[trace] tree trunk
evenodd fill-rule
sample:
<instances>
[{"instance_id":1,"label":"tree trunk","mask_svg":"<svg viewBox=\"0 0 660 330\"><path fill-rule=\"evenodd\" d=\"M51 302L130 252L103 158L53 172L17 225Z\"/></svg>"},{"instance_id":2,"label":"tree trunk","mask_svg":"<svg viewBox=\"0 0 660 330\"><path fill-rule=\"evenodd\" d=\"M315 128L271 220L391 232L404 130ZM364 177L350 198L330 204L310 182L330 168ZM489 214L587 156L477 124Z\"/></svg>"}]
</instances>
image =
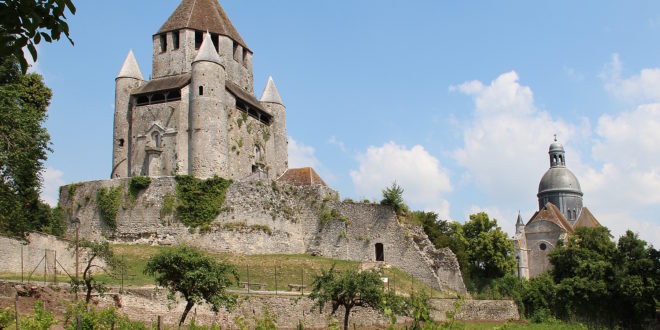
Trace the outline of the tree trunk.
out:
<instances>
[{"instance_id":1,"label":"tree trunk","mask_svg":"<svg viewBox=\"0 0 660 330\"><path fill-rule=\"evenodd\" d=\"M346 306L345 307L344 324L344 330L349 330L348 326L349 324L349 317L351 308Z\"/></svg>"},{"instance_id":2,"label":"tree trunk","mask_svg":"<svg viewBox=\"0 0 660 330\"><path fill-rule=\"evenodd\" d=\"M181 317L179 324L179 328L183 325L187 316L187 315L192 308L194 304L195 303L189 300L190 301L187 301L187 304Z\"/></svg>"}]
</instances>

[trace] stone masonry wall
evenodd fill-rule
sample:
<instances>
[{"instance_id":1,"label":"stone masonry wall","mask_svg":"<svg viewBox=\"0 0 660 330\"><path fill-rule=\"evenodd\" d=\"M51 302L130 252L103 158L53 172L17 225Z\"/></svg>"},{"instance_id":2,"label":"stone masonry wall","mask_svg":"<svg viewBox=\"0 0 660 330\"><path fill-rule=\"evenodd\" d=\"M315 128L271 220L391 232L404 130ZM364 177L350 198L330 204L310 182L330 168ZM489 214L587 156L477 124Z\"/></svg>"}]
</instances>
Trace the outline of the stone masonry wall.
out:
<instances>
[{"instance_id":1,"label":"stone masonry wall","mask_svg":"<svg viewBox=\"0 0 660 330\"><path fill-rule=\"evenodd\" d=\"M22 240L0 236L0 272L4 273L17 274L23 273L26 281L30 273L34 270L34 272L32 280L42 280L44 272L49 276L56 274L65 274L64 270L72 275L75 274L75 249L70 247L73 243L58 238L54 236L40 233L30 233L26 240ZM87 255L82 249L79 255L79 261L81 265L87 261ZM102 266L102 262L94 263ZM33 277L38 274L40 277Z\"/></svg>"},{"instance_id":2,"label":"stone masonry wall","mask_svg":"<svg viewBox=\"0 0 660 330\"><path fill-rule=\"evenodd\" d=\"M60 191L60 203L66 212L70 221L78 217L81 221L80 234L89 239L102 239L107 238L120 242L131 242L147 244L188 244L204 249L242 254L305 253L327 257L365 262L376 262L375 243L384 244L384 262L394 266L437 289L466 292L455 257L450 251L437 251L432 247L418 245L413 238L424 234L414 233L399 223L391 209L382 205L345 202L338 202L338 194L324 186L299 187L271 182L253 181L234 182L228 189L223 210L212 223L208 231L190 230L177 220L175 215L166 215L161 213L166 195L175 196L175 179L171 177L152 178L150 186L139 194L134 203L127 199L129 179L119 179L89 182L62 187ZM123 201L117 213L117 229L113 231L101 220L96 202L96 192L99 187L123 186ZM346 220L334 219L321 220L322 209L328 212L332 210ZM73 235L73 226L69 226L68 237Z\"/></svg>"}]
</instances>

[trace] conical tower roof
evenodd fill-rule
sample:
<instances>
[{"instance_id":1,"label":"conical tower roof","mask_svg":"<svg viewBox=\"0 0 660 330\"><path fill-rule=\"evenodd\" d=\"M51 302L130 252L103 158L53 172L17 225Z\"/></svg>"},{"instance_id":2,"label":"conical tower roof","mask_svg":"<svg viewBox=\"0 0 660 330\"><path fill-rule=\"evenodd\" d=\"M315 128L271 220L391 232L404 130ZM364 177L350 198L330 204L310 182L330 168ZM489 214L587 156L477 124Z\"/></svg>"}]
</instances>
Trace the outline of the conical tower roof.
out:
<instances>
[{"instance_id":1,"label":"conical tower roof","mask_svg":"<svg viewBox=\"0 0 660 330\"><path fill-rule=\"evenodd\" d=\"M269 76L269 78L262 94L260 101L266 103L276 103L282 105L283 105L283 103L280 96L278 91L272 78L272 76Z\"/></svg>"},{"instance_id":2,"label":"conical tower roof","mask_svg":"<svg viewBox=\"0 0 660 330\"><path fill-rule=\"evenodd\" d=\"M196 57L193 62L204 61L215 62L213 63L221 64L221 59L216 50L214 46L213 42L209 33L206 33L204 39Z\"/></svg>"},{"instance_id":3,"label":"conical tower roof","mask_svg":"<svg viewBox=\"0 0 660 330\"><path fill-rule=\"evenodd\" d=\"M144 80L133 52L130 50L116 78L132 78L142 80Z\"/></svg>"},{"instance_id":4,"label":"conical tower roof","mask_svg":"<svg viewBox=\"0 0 660 330\"><path fill-rule=\"evenodd\" d=\"M173 13L158 31L157 34L186 28L203 31L207 31L228 37L235 41L243 47L249 50L246 44L238 32L217 0L183 0Z\"/></svg>"}]
</instances>

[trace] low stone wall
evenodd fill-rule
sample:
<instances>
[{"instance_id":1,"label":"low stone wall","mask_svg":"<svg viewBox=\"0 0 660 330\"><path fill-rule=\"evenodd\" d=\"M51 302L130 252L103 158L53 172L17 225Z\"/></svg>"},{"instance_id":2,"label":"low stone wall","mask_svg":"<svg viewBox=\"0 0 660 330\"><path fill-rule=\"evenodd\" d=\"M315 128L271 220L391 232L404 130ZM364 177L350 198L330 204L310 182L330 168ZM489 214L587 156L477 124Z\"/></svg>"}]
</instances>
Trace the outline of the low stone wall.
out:
<instances>
[{"instance_id":1,"label":"low stone wall","mask_svg":"<svg viewBox=\"0 0 660 330\"><path fill-rule=\"evenodd\" d=\"M24 240L0 236L0 272L18 274L23 273L26 279L34 269L34 274L43 275L45 271L47 275L62 274L64 269L71 274L75 274L75 250L70 248L70 243L51 235L36 233L32 233Z\"/></svg>"}]
</instances>

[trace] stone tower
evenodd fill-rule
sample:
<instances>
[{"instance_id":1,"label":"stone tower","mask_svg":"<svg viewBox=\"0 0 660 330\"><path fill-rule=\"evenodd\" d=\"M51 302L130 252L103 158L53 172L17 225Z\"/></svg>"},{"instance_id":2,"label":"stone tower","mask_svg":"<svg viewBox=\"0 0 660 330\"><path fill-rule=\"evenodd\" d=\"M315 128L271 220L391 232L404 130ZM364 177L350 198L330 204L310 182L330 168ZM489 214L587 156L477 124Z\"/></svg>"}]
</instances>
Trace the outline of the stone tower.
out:
<instances>
[{"instance_id":1,"label":"stone tower","mask_svg":"<svg viewBox=\"0 0 660 330\"><path fill-rule=\"evenodd\" d=\"M543 176L540 182L537 196L540 210L549 202L557 206L566 219L572 225L576 222L579 217L583 204L583 194L578 180L574 174L566 167L565 151L563 145L557 141L556 136L554 142L550 145L549 150L550 167Z\"/></svg>"},{"instance_id":2,"label":"stone tower","mask_svg":"<svg viewBox=\"0 0 660 330\"><path fill-rule=\"evenodd\" d=\"M241 179L253 176L275 179L287 170L288 164L285 108L273 81L270 77L260 101L254 95L252 62L253 54L216 0L183 0L153 37L153 56L152 79L145 82L132 52L128 56L116 80L116 91L112 178L136 176L167 176L187 174L205 178L216 175L227 178Z\"/></svg>"}]
</instances>

